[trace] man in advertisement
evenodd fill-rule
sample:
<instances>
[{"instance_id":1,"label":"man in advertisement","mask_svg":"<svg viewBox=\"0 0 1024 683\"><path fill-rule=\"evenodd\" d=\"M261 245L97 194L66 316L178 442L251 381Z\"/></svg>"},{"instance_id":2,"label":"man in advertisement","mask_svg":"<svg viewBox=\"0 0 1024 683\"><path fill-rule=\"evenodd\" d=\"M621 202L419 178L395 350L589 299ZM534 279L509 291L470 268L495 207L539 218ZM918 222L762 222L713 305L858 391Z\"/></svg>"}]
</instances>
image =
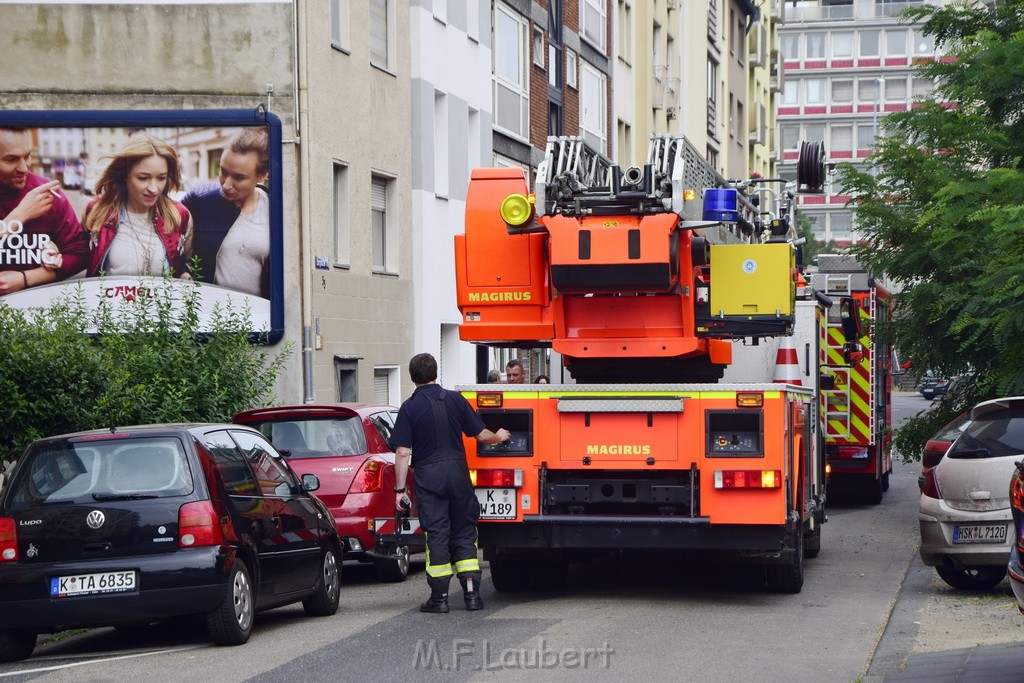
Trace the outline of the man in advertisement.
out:
<instances>
[{"instance_id":1,"label":"man in advertisement","mask_svg":"<svg viewBox=\"0 0 1024 683\"><path fill-rule=\"evenodd\" d=\"M50 181L29 171L32 149L30 131L25 128L0 127L0 297L31 287L65 279L84 270L89 243L71 204L61 191L59 181Z\"/></svg>"}]
</instances>

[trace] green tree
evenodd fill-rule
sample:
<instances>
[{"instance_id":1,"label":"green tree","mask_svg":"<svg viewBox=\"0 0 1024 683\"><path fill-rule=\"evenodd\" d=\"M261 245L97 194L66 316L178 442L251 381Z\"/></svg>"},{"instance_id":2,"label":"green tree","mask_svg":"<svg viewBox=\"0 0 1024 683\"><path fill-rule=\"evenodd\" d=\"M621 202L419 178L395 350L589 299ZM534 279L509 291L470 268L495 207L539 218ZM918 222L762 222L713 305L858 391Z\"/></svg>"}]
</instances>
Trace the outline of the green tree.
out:
<instances>
[{"instance_id":1,"label":"green tree","mask_svg":"<svg viewBox=\"0 0 1024 683\"><path fill-rule=\"evenodd\" d=\"M931 367L947 375L967 373L974 377L961 395L948 397L939 408L913 421L896 435L895 444L905 457L917 455L925 439L941 423L980 399L1024 393L1024 222L1024 173L1024 0L923 7L905 11L906 19L920 21L946 58L918 65L918 76L937 80L934 96L908 111L887 115L866 173L845 164L842 183L857 210L858 230L869 239L855 251L874 272L884 272L903 289L894 296L894 341L918 372Z\"/></svg>"},{"instance_id":2,"label":"green tree","mask_svg":"<svg viewBox=\"0 0 1024 683\"><path fill-rule=\"evenodd\" d=\"M0 462L15 459L29 442L42 436L117 425L189 421L227 421L240 410L274 403L273 385L292 349L287 343L277 352L253 343L249 310L229 307L215 309L207 328L200 329L198 284L187 283L177 289L181 298L140 296L131 301L87 306L80 292L37 311L24 312L0 303L0 405L4 405L4 419L0 421Z\"/></svg>"}]
</instances>

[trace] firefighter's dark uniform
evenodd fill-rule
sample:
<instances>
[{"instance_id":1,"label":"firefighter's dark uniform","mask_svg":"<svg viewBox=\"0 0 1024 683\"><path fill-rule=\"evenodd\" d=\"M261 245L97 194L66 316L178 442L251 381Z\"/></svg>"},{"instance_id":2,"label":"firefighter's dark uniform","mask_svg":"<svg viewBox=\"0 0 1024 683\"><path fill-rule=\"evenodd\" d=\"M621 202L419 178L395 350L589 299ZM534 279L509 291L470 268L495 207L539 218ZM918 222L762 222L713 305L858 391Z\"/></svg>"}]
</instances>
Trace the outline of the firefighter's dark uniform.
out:
<instances>
[{"instance_id":1,"label":"firefighter's dark uniform","mask_svg":"<svg viewBox=\"0 0 1024 683\"><path fill-rule=\"evenodd\" d=\"M412 396L402 404L391 438L393 447L405 446L412 450L411 463L417 508L421 525L426 533L427 556L426 573L433 593L447 592L453 566L465 590L469 579L475 593L478 589L481 573L477 555L477 522L479 515L479 507L469 475L462 436L475 437L485 429L481 418L461 395L433 383L418 387Z\"/></svg>"}]
</instances>

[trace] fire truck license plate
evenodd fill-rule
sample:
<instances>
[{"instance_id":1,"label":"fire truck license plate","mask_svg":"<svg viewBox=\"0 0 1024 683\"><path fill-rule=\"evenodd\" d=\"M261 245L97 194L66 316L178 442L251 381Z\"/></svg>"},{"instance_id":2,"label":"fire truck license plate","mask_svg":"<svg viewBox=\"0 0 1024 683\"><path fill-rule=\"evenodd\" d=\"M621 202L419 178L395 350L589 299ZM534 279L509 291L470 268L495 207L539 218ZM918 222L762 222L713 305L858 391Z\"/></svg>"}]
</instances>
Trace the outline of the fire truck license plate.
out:
<instances>
[{"instance_id":1,"label":"fire truck license plate","mask_svg":"<svg viewBox=\"0 0 1024 683\"><path fill-rule=\"evenodd\" d=\"M481 488L476 488L475 492L480 505L480 519L513 519L517 517L515 489Z\"/></svg>"},{"instance_id":2,"label":"fire truck license plate","mask_svg":"<svg viewBox=\"0 0 1024 683\"><path fill-rule=\"evenodd\" d=\"M973 543L1002 543L1006 541L1007 535L1007 524L995 524L993 525L958 525L954 527L953 541L958 544Z\"/></svg>"}]
</instances>

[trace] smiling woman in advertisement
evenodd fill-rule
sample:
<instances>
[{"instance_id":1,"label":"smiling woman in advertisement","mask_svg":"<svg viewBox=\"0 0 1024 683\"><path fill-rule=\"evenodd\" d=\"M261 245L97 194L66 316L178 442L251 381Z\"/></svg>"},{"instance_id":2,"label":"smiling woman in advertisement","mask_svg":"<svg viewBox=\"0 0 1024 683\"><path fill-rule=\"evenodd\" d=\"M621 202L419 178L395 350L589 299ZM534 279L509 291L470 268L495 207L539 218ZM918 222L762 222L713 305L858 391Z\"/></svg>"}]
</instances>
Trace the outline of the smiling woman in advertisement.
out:
<instances>
[{"instance_id":1,"label":"smiling woman in advertisement","mask_svg":"<svg viewBox=\"0 0 1024 683\"><path fill-rule=\"evenodd\" d=\"M178 155L171 146L159 138L143 133L137 133L130 138L123 150L113 156L96 185L97 198L86 207L82 222L90 237L90 255L87 275L91 277L102 273L113 276L123 275L188 277L188 262L191 256L191 220L189 212L182 204L171 199L169 194L180 187L181 177Z\"/></svg>"}]
</instances>

